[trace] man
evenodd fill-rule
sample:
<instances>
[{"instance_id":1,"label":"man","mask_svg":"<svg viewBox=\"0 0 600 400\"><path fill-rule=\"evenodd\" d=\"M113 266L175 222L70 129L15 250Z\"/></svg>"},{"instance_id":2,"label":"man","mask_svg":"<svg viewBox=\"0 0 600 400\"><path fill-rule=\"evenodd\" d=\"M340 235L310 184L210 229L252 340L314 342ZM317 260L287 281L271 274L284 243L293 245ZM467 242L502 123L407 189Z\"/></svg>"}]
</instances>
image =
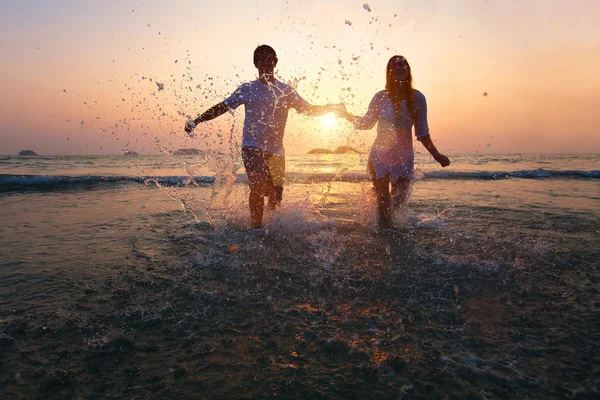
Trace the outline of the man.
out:
<instances>
[{"instance_id":1,"label":"man","mask_svg":"<svg viewBox=\"0 0 600 400\"><path fill-rule=\"evenodd\" d=\"M229 98L209 109L193 121L186 123L185 131L190 135L197 124L213 119L244 104L245 108L242 148L242 156L250 187L249 203L252 227L258 228L262 226L265 195L269 198L269 207L273 209L280 204L282 199L285 168L285 152L283 144L283 137L289 109L294 108L297 112L313 116L318 116L334 111L341 111L340 106L336 105L315 106L307 102L291 87L275 79L274 70L278 60L274 49L266 45L260 45L254 52L254 65L258 69L259 79L240 85Z\"/></svg>"}]
</instances>

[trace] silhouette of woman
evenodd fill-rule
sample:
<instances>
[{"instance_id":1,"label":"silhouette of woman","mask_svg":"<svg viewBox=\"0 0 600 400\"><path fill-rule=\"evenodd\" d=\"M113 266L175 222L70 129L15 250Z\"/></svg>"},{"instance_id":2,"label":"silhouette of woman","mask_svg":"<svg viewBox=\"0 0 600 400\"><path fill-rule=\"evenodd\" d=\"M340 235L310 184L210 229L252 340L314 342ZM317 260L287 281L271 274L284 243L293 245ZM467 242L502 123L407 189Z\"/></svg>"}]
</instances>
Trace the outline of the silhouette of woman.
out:
<instances>
[{"instance_id":1,"label":"silhouette of woman","mask_svg":"<svg viewBox=\"0 0 600 400\"><path fill-rule=\"evenodd\" d=\"M409 197L411 182L414 177L414 157L412 137L412 127L415 126L415 136L443 168L451 164L448 158L436 149L430 136L427 120L427 109L425 95L412 87L412 79L411 68L404 57L396 55L389 59L386 70L386 89L375 94L369 105L367 113L362 117L357 117L346 112L341 115L354 124L356 130L369 130L377 123L377 136L370 151L368 165L368 172L372 180L376 195L380 228L392 228L392 211L405 203ZM390 193L390 183L392 188Z\"/></svg>"}]
</instances>

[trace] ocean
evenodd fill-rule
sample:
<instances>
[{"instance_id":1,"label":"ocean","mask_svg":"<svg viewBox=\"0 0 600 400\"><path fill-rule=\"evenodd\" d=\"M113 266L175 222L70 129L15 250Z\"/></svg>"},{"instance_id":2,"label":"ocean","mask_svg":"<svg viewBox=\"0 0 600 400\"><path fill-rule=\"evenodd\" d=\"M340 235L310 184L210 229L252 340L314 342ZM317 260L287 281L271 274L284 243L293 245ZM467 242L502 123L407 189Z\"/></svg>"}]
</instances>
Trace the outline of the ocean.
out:
<instances>
[{"instance_id":1,"label":"ocean","mask_svg":"<svg viewBox=\"0 0 600 400\"><path fill-rule=\"evenodd\" d=\"M441 169L428 154L416 154L416 179L407 207L394 216L395 230L378 231L370 183L365 172L366 154L291 155L286 158L287 181L281 210L266 214L264 230L249 230L248 188L240 156L206 152L198 155L80 156L0 157L0 397L5 398L433 398L592 398L600 395L600 301L600 155L452 155L450 167Z\"/></svg>"}]
</instances>

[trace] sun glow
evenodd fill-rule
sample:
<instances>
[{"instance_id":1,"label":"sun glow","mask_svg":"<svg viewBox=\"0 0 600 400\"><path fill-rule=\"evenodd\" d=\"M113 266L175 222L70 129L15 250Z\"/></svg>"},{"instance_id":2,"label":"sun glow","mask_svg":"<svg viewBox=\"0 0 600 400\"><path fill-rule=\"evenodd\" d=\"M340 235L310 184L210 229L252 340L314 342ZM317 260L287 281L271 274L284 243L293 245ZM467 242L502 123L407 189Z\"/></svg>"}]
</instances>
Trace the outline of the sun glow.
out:
<instances>
[{"instance_id":1,"label":"sun glow","mask_svg":"<svg viewBox=\"0 0 600 400\"><path fill-rule=\"evenodd\" d=\"M322 117L321 118L321 122L323 127L326 128L334 128L337 124L337 120L336 116L332 114L329 114Z\"/></svg>"}]
</instances>

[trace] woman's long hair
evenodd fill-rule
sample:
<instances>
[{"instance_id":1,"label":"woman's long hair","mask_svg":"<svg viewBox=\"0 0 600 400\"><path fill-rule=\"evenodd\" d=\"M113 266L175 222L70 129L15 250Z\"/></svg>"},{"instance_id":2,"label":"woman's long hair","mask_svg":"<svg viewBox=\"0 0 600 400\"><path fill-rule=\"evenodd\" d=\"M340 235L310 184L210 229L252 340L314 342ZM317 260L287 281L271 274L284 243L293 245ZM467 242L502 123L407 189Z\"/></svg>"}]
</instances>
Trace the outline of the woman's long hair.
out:
<instances>
[{"instance_id":1,"label":"woman's long hair","mask_svg":"<svg viewBox=\"0 0 600 400\"><path fill-rule=\"evenodd\" d=\"M400 120L401 118L400 111L401 113L401 101L406 100L409 114L416 124L417 118L417 114L414 102L414 92L415 90L412 86L412 75L410 66L403 56L396 55L391 57L387 64L386 71L386 84L385 88L392 103L394 108L396 119ZM392 63L399 59L401 59L405 61L408 67L408 77L405 85L403 85L398 82L394 82L392 78L392 68L391 70Z\"/></svg>"}]
</instances>

